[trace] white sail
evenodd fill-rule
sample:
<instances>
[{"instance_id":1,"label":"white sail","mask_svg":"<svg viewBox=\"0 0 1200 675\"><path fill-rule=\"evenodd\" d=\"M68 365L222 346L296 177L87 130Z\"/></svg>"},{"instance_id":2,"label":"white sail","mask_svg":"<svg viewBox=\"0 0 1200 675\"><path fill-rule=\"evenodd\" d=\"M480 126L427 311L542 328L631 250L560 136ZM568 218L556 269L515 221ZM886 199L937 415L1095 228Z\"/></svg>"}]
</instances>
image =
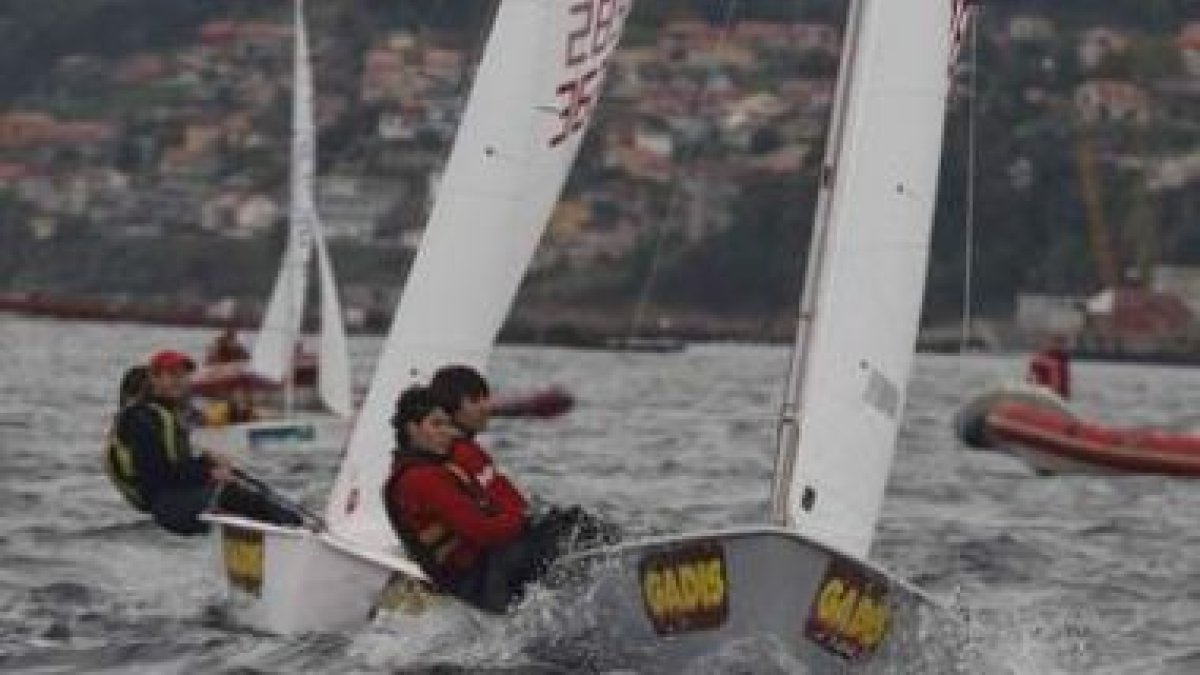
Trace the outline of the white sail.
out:
<instances>
[{"instance_id":1,"label":"white sail","mask_svg":"<svg viewBox=\"0 0 1200 675\"><path fill-rule=\"evenodd\" d=\"M313 224L317 211L308 205L312 194L315 169L315 146L312 107L312 78L302 0L296 0L294 22L294 67L290 180L289 228L285 253L252 354L251 366L254 371L278 383L290 379L295 349L301 333L308 282L308 269L313 247Z\"/></svg>"},{"instance_id":2,"label":"white sail","mask_svg":"<svg viewBox=\"0 0 1200 675\"><path fill-rule=\"evenodd\" d=\"M822 180L821 195L801 314L797 355L783 430L773 499L777 517L807 536L859 557L866 556L878 520L902 417L920 315L939 168L950 59L962 3L949 0L857 0L852 5L838 96Z\"/></svg>"},{"instance_id":3,"label":"white sail","mask_svg":"<svg viewBox=\"0 0 1200 675\"><path fill-rule=\"evenodd\" d=\"M327 519L334 533L379 550L397 545L384 511L380 490L389 470L394 442L389 420L398 394L411 383L426 381L434 369L453 362L483 367L567 175L603 81L604 66L619 37L632 0L597 0L570 3L541 0L503 0L500 4L417 257L414 262L375 373L327 507Z\"/></svg>"},{"instance_id":4,"label":"white sail","mask_svg":"<svg viewBox=\"0 0 1200 675\"><path fill-rule=\"evenodd\" d=\"M348 347L340 301L338 295L332 264L325 241L320 221L314 218L320 294L321 320L319 352L318 386L320 397L330 411L342 417L348 417L353 413L351 393L351 376Z\"/></svg>"},{"instance_id":5,"label":"white sail","mask_svg":"<svg viewBox=\"0 0 1200 675\"><path fill-rule=\"evenodd\" d=\"M307 284L306 265L297 265L294 261L300 257L291 244L292 238L289 234L289 243L275 281L268 305L253 348L251 359L251 367L253 371L272 381L285 382L292 362L292 354L300 332L300 321L303 310L303 292Z\"/></svg>"}]
</instances>

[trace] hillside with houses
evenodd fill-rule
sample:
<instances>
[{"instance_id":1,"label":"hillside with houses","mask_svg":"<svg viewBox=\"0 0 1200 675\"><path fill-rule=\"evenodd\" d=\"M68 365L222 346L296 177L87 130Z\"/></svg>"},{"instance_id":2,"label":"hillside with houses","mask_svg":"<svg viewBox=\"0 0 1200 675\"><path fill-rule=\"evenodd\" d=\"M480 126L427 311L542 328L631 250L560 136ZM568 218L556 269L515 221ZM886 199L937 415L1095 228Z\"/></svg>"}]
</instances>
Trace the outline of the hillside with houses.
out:
<instances>
[{"instance_id":1,"label":"hillside with houses","mask_svg":"<svg viewBox=\"0 0 1200 675\"><path fill-rule=\"evenodd\" d=\"M0 291L53 292L251 305L263 301L280 252L287 199L291 40L289 3L217 2L137 13L146 0L99 0L8 5L0 19L1 55L10 75L0 92ZM787 335L794 313L842 36L841 2L741 2L732 20L724 3L642 2L610 67L603 102L522 293L515 317L529 330L554 329L555 323L601 331L674 329L704 335L762 338ZM988 2L975 55L956 71L927 304L929 323L953 322L963 302L969 149L974 153L974 307L993 320L1016 318L1023 339L1105 325L1103 295L1156 308L1171 294L1180 306L1138 321L1139 338L1184 344L1193 339L1200 304L1200 189L1200 10L1185 2L1056 3ZM386 316L421 232L471 78L491 3L324 3L309 1L319 135L318 196L348 303L360 317ZM639 300L646 324L630 327ZM99 21L114 32L83 31ZM45 39L21 38L36 27Z\"/></svg>"}]
</instances>

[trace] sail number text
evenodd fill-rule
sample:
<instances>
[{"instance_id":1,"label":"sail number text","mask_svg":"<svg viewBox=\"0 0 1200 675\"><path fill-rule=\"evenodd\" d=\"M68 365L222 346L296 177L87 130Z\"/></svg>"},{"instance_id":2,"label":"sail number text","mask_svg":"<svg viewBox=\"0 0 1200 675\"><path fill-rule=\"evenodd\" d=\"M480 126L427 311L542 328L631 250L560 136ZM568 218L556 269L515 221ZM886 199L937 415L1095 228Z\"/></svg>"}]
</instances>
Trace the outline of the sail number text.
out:
<instances>
[{"instance_id":1,"label":"sail number text","mask_svg":"<svg viewBox=\"0 0 1200 675\"><path fill-rule=\"evenodd\" d=\"M608 58L618 41L633 0L580 0L569 5L567 9L569 19L565 38L564 65L569 76L556 87L561 124L549 142L551 147L556 147L583 129L589 118L602 81Z\"/></svg>"}]
</instances>

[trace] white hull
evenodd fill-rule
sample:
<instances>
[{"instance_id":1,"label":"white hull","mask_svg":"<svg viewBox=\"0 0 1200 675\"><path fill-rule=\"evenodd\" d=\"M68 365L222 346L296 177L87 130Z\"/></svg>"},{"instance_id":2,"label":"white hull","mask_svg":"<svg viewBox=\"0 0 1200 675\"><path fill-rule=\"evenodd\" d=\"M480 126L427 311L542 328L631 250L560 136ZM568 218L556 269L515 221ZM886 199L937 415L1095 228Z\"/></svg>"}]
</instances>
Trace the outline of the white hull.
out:
<instances>
[{"instance_id":1,"label":"white hull","mask_svg":"<svg viewBox=\"0 0 1200 675\"><path fill-rule=\"evenodd\" d=\"M622 667L640 663L656 670L685 668L740 642L773 644L812 673L838 673L901 667L917 673L947 662L961 626L954 616L911 586L872 565L834 551L781 528L759 527L694 534L626 544L569 559L556 569L553 584L563 587L561 613L569 620L546 627L558 653L550 658L572 662L571 648L578 646L593 667ZM236 622L275 634L355 630L381 610L417 615L458 602L430 590L420 570L410 561L363 552L328 534L273 526L231 516L208 516L214 527L215 558Z\"/></svg>"},{"instance_id":2,"label":"white hull","mask_svg":"<svg viewBox=\"0 0 1200 675\"><path fill-rule=\"evenodd\" d=\"M587 614L597 620L586 633L596 654L608 654L614 667L652 660L654 670L694 667L705 658L738 643L772 643L813 673L902 668L899 672L927 672L950 655L936 653L936 645L952 643L945 638L961 629L954 617L911 586L868 563L840 554L783 528L761 527L688 535L625 545L575 559L590 568L591 586L578 612L567 612L572 616Z\"/></svg>"},{"instance_id":3,"label":"white hull","mask_svg":"<svg viewBox=\"0 0 1200 675\"><path fill-rule=\"evenodd\" d=\"M411 562L379 555L364 554L326 533L317 533L303 529L277 527L238 517L212 515L205 518L213 525L214 563L224 584L230 608L236 621L262 631L284 635L306 632L327 632L353 629L361 626L371 618L390 581L396 582L397 587L417 591L424 587L423 574Z\"/></svg>"},{"instance_id":4,"label":"white hull","mask_svg":"<svg viewBox=\"0 0 1200 675\"><path fill-rule=\"evenodd\" d=\"M350 429L350 420L327 414L301 415L284 418L217 427L204 427L193 430L193 440L197 446L220 451L232 457L242 458L257 452L276 450L288 450L301 451L318 450L323 451L338 450L344 445Z\"/></svg>"},{"instance_id":5,"label":"white hull","mask_svg":"<svg viewBox=\"0 0 1200 675\"><path fill-rule=\"evenodd\" d=\"M778 648L813 674L903 669L907 672L925 672L951 661L962 627L955 617L910 585L867 563L834 551L781 528L759 527L662 538L626 544L569 559L555 569L552 584L561 587L559 615L568 619L546 627L555 651L549 658L572 663L576 646L593 667L649 666L652 670L688 668L733 645L750 642ZM230 608L237 622L274 634L357 630L381 610L417 615L458 602L430 590L420 570L410 561L363 552L328 534L266 525L237 517L208 516L214 525L215 563L226 586Z\"/></svg>"}]
</instances>

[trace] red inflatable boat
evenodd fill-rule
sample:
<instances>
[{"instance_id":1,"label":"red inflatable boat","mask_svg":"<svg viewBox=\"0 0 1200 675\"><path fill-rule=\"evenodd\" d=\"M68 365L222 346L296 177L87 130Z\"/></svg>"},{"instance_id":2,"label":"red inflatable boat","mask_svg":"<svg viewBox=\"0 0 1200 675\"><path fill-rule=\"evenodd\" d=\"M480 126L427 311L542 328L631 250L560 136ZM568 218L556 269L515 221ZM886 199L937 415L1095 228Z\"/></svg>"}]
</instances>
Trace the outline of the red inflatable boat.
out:
<instances>
[{"instance_id":1,"label":"red inflatable boat","mask_svg":"<svg viewBox=\"0 0 1200 675\"><path fill-rule=\"evenodd\" d=\"M1083 420L1070 412L1065 403L1050 393L1026 390L994 393L971 402L960 414L958 427L961 438L971 446L1003 449L1023 459L1040 473L1054 474L1062 473L1152 474L1200 478L1200 436L1146 429L1133 429L1113 427Z\"/></svg>"}]
</instances>

